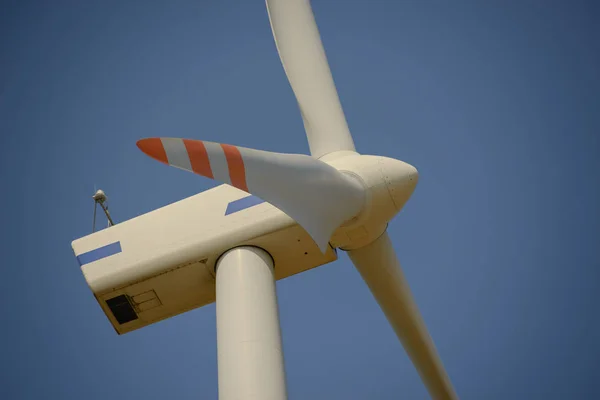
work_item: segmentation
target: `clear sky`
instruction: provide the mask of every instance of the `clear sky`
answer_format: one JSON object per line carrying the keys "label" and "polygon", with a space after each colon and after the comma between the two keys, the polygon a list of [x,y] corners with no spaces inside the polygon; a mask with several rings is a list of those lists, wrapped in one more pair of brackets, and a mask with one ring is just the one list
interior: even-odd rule
{"label": "clear sky", "polygon": [[[595,1],[507,0],[473,1],[365,1],[313,0],[313,7],[358,152],[402,159],[418,167],[421,177],[413,198],[388,228],[419,306],[461,399],[600,399],[600,318],[600,191],[600,8]],[[0,399],[217,399],[215,306],[211,305],[118,337],[87,287],[71,249],[71,241],[91,231],[94,184],[107,191],[114,220],[123,221],[215,186],[210,180],[156,163],[136,149],[137,138],[176,135],[281,152],[308,153],[300,115],[274,46],[263,1],[2,1],[0,5],[0,152],[2,247],[0,290]],[[277,283],[290,399],[427,399],[426,392],[403,349],[345,253],[339,261]]]}

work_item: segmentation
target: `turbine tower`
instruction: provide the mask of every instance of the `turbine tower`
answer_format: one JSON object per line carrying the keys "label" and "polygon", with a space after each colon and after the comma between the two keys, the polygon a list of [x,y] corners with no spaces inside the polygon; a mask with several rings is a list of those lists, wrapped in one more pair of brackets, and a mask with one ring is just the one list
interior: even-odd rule
{"label": "turbine tower", "polygon": [[413,193],[418,180],[417,169],[399,160],[357,152],[340,103],[309,0],[267,0],[267,9],[277,50],[300,109],[311,155],[276,153],[198,140],[167,137],[140,139],[136,145],[147,155],[165,164],[220,181],[223,185],[76,240],[71,244],[87,281],[116,331],[123,334],[172,316],[216,301],[219,399],[285,399],[287,395],[275,285],[275,281],[336,260],[338,249],[346,251],[408,353],[432,399],[458,399],[412,296],[387,232],[387,225],[403,207]]}

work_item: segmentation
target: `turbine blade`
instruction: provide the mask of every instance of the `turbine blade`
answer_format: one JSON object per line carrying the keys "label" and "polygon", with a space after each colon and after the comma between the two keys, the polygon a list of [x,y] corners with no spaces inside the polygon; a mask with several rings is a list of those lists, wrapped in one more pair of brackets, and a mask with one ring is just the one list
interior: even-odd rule
{"label": "turbine blade", "polygon": [[327,164],[307,155],[275,153],[204,141],[174,138],[148,138],[137,141],[137,146],[147,155],[166,164],[226,183],[259,197],[275,206],[299,223],[310,235],[324,253],[331,235],[341,224],[357,215],[363,206],[364,196],[362,185],[358,182]]}
{"label": "turbine blade", "polygon": [[331,73],[309,0],[266,0],[267,9],[276,46],[286,74],[297,99],[303,120],[312,157],[318,158],[336,151],[355,151],[354,143],[349,130]]}
{"label": "turbine blade", "polygon": [[382,236],[370,244],[355,250],[347,251],[350,257],[392,326],[416,368],[431,396],[435,400],[451,400],[458,399],[431,338],[423,321],[404,276],[387,231]]}

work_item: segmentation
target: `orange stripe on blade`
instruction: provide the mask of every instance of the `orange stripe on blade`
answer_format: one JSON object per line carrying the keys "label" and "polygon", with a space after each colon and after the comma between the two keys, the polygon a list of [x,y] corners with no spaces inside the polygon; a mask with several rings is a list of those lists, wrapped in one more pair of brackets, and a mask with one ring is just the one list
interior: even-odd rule
{"label": "orange stripe on blade", "polygon": [[211,168],[210,163],[206,149],[205,144],[201,141],[195,140],[183,139],[183,142],[186,148],[193,171],[198,174],[209,178],[214,179],[214,176]]}
{"label": "orange stripe on blade", "polygon": [[148,138],[139,140],[136,144],[140,150],[149,156],[163,163],[168,164],[168,160],[166,152],[160,138]]}
{"label": "orange stripe on blade", "polygon": [[248,192],[248,186],[247,188],[245,169],[244,163],[240,152],[238,148],[234,146],[225,144],[221,144],[224,153],[228,164],[229,172],[230,179],[233,186],[245,191]]}

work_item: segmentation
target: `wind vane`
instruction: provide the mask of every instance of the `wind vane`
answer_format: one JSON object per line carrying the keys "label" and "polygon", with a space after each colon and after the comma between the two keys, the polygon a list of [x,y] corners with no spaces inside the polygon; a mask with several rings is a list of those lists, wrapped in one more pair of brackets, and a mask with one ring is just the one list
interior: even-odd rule
{"label": "wind vane", "polygon": [[107,202],[108,198],[103,190],[97,190],[95,194],[91,197],[94,199],[94,205],[93,224],[92,233],[96,231],[95,226],[96,228],[96,215],[97,207],[99,204],[106,216],[108,221],[108,227],[115,225],[109,213],[108,207],[105,203]]}

